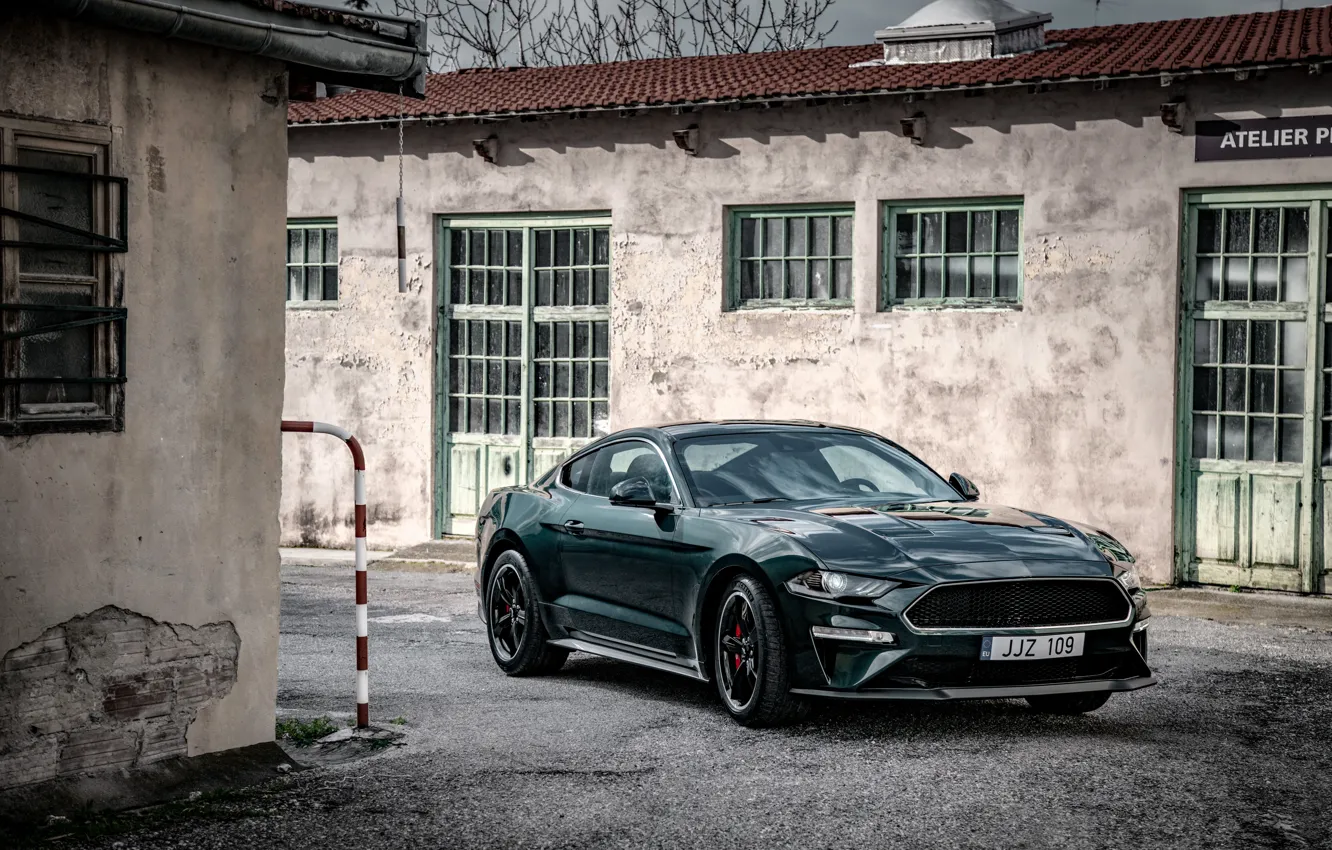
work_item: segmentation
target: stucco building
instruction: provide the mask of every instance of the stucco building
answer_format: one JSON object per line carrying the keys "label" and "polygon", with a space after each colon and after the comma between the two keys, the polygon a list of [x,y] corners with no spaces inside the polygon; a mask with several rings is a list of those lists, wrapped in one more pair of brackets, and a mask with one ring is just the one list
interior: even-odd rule
{"label": "stucco building", "polygon": [[177,0],[171,4],[116,0],[6,4],[0,15],[0,346],[0,788],[57,780],[273,741],[279,601],[278,557],[284,297],[268,283],[282,274],[287,165],[286,106],[321,81],[409,89],[422,76],[423,50],[414,30],[272,0]]}
{"label": "stucco building", "polygon": [[[1332,11],[1327,8],[1047,32],[1048,17],[990,3],[943,0],[898,27],[865,34],[865,46],[545,69],[478,70],[435,76],[404,122],[409,291],[398,293],[393,207],[398,188],[396,98],[359,92],[291,106],[286,413],[341,421],[364,440],[371,469],[371,544],[387,546],[467,531],[487,489],[530,479],[593,435],[636,424],[703,418],[803,418],[863,426],[891,435],[939,469],[973,477],[985,498],[1103,524],[1128,544],[1151,579],[1324,592],[1332,543],[1325,545],[1325,465],[1332,453],[1324,319],[1332,174],[1332,99],[1321,71],[1332,54]],[[283,540],[348,546],[346,492],[319,486],[338,473],[335,460],[296,446],[283,456]]]}

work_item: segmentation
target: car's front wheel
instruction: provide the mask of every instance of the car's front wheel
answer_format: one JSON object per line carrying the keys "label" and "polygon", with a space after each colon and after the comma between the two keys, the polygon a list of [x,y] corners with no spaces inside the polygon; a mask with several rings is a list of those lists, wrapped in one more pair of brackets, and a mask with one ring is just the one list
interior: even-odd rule
{"label": "car's front wheel", "polygon": [[569,654],[568,650],[551,646],[538,607],[534,580],[523,556],[514,549],[500,553],[492,567],[487,585],[486,601],[489,644],[495,661],[507,675],[518,676],[555,672],[563,665]]}
{"label": "car's front wheel", "polygon": [[1044,713],[1063,715],[1071,715],[1091,712],[1103,707],[1112,695],[1108,692],[1081,693],[1034,696],[1026,698],[1031,708]]}
{"label": "car's front wheel", "polygon": [[781,626],[775,604],[766,589],[752,577],[742,576],[732,581],[724,593],[716,621],[713,652],[714,679],[723,704],[734,719],[743,725],[753,727],[778,725],[800,719],[808,711],[806,702],[790,693],[788,657]]}

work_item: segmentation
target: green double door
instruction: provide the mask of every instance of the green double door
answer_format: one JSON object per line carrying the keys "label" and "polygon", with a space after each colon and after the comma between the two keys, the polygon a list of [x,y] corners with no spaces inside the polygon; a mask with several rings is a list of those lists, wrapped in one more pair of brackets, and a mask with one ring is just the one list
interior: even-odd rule
{"label": "green double door", "polygon": [[490,489],[530,482],[594,438],[607,432],[609,419],[610,229],[606,216],[454,219],[441,222],[441,297],[437,344],[438,414],[435,534],[473,534],[477,511]]}
{"label": "green double door", "polygon": [[1329,300],[1328,267],[1331,189],[1273,193],[1209,192],[1189,196],[1184,244],[1187,249],[1181,335],[1180,505],[1177,573],[1182,580],[1217,585],[1318,593],[1328,591],[1327,560],[1331,549],[1326,506],[1332,469],[1332,391],[1332,347],[1326,345]]}

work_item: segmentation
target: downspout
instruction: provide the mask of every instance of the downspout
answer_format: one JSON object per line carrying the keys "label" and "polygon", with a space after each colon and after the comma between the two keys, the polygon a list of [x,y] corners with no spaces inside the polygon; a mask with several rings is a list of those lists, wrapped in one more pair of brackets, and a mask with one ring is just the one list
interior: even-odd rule
{"label": "downspout", "polygon": [[65,17],[192,41],[243,53],[252,54],[345,76],[377,78],[395,90],[400,82],[408,93],[423,97],[427,66],[424,26],[411,19],[386,20],[378,15],[372,21],[374,29],[361,32],[351,27],[290,17],[251,6],[255,17],[246,17],[220,10],[236,10],[236,4],[194,0],[190,2],[166,2],[162,0],[46,0],[43,11]]}

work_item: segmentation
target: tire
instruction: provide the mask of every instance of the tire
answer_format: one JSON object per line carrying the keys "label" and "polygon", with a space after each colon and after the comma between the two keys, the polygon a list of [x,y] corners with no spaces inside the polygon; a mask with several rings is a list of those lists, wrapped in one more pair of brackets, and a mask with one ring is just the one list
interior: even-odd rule
{"label": "tire", "polygon": [[808,713],[808,703],[790,692],[789,660],[780,620],[773,600],[764,587],[751,576],[741,576],[730,583],[723,594],[713,626],[712,645],[713,676],[721,702],[733,719],[747,727],[770,727],[797,721]]}
{"label": "tire", "polygon": [[1087,693],[1064,694],[1026,697],[1026,700],[1033,709],[1039,712],[1058,715],[1073,715],[1092,712],[1104,706],[1111,696],[1111,692],[1091,692]]}
{"label": "tire", "polygon": [[535,582],[523,556],[515,550],[507,550],[498,556],[492,566],[487,580],[486,601],[488,643],[497,665],[509,676],[524,676],[554,673],[562,667],[570,651],[548,644],[549,637],[541,618]]}

